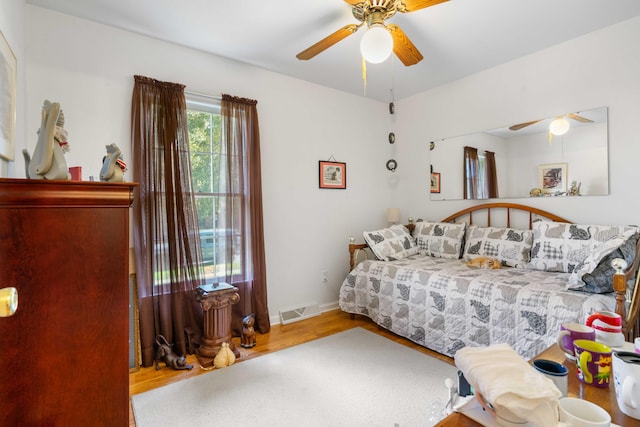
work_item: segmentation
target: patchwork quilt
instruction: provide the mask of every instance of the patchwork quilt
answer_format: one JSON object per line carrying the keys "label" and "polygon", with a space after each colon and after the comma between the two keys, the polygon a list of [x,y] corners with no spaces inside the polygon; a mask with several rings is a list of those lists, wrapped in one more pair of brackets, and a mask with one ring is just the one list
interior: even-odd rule
{"label": "patchwork quilt", "polygon": [[469,268],[463,260],[414,255],[395,261],[383,261],[369,260],[361,262],[346,277],[340,289],[339,304],[343,311],[367,316],[379,325],[434,351],[453,357],[457,350],[466,346],[486,346],[499,343],[506,343],[527,360],[535,356],[556,342],[556,336],[563,322],[583,322],[591,312],[603,310],[615,311],[615,293],[596,294],[566,290],[570,273],[550,272],[506,267],[495,270]]}

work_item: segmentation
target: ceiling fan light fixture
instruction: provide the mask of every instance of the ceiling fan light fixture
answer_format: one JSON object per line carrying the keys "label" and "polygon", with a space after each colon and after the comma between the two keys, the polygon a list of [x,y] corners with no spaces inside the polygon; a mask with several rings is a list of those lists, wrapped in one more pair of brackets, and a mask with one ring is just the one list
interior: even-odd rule
{"label": "ceiling fan light fixture", "polygon": [[367,30],[363,36],[360,43],[360,49],[363,56],[367,62],[375,64],[383,62],[390,56],[393,49],[393,39],[388,29],[382,24],[372,24]]}
{"label": "ceiling fan light fixture", "polygon": [[570,125],[569,121],[563,117],[560,117],[555,119],[550,123],[549,130],[552,134],[558,136],[563,135],[569,131]]}

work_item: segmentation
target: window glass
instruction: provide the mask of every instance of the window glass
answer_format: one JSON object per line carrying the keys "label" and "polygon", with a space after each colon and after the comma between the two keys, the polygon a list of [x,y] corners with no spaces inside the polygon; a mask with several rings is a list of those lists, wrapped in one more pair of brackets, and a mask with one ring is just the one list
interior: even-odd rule
{"label": "window glass", "polygon": [[[241,240],[241,231],[224,223],[224,213],[230,203],[235,199],[241,199],[241,194],[237,193],[237,185],[233,186],[233,193],[229,194],[220,191],[219,175],[226,161],[221,151],[221,128],[220,101],[212,98],[187,95],[187,112],[193,186],[195,191],[196,205],[205,276],[207,282],[223,281],[226,268],[232,268],[233,273],[239,273],[241,258],[239,252],[240,245],[233,243]],[[233,220],[234,225],[241,222]]]}

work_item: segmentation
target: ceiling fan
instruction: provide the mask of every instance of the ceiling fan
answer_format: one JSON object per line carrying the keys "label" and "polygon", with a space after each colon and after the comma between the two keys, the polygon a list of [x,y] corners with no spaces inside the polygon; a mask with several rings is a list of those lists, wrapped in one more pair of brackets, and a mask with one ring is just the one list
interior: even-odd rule
{"label": "ceiling fan", "polygon": [[[578,121],[582,123],[593,123],[593,120],[584,117],[574,113],[570,113],[563,116],[559,116],[555,118],[557,119],[565,117]],[[513,131],[517,131],[526,127],[537,123],[543,120],[537,120],[518,124],[510,126],[509,130]]]}
{"label": "ceiling fan", "polygon": [[445,2],[450,0],[343,0],[351,6],[353,15],[360,23],[347,25],[299,53],[295,56],[301,60],[309,60],[317,55],[355,32],[366,23],[368,31],[381,28],[389,32],[393,42],[393,51],[406,67],[416,64],[422,60],[423,56],[398,25],[392,24],[385,24],[385,20],[398,13],[408,13]]}

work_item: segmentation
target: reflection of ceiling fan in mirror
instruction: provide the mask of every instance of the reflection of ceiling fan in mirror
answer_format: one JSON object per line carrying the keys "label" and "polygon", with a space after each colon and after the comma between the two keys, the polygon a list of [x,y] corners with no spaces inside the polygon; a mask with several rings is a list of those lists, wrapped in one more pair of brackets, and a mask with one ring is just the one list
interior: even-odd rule
{"label": "reflection of ceiling fan in mirror", "polygon": [[[556,117],[556,119],[561,119],[564,117],[575,120],[582,123],[593,123],[593,120],[586,118],[575,113],[571,113],[563,116]],[[537,120],[518,124],[510,126],[509,130],[513,131],[517,131],[526,127],[538,123],[543,120]]]}
{"label": "reflection of ceiling fan in mirror", "polygon": [[[343,0],[351,6],[353,15],[360,23],[347,25],[323,39],[296,55],[299,60],[307,60],[312,58],[355,32],[366,23],[367,31],[361,40],[361,50],[364,57],[368,62],[377,63],[386,60],[392,48],[397,57],[402,61],[405,66],[410,66],[418,63],[423,59],[422,55],[402,30],[395,24],[385,24],[385,20],[393,16],[398,12],[407,13],[442,3],[449,0]],[[384,48],[386,44],[386,52]]]}

